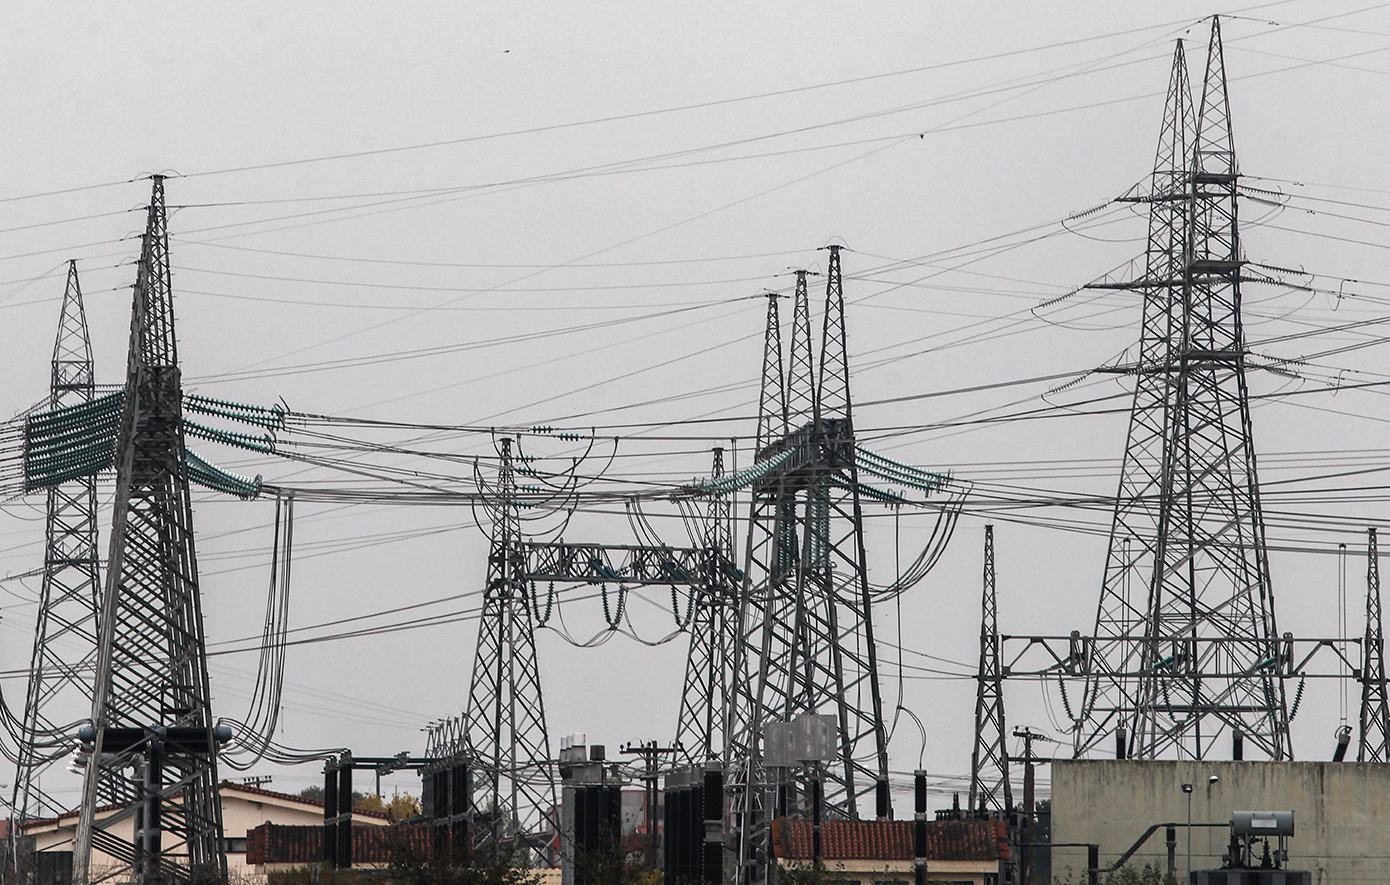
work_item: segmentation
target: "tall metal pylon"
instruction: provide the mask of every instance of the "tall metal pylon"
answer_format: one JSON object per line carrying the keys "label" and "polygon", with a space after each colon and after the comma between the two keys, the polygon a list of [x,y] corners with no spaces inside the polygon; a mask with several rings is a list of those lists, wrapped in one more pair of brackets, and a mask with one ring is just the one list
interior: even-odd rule
{"label": "tall metal pylon", "polygon": [[1142,279],[1123,285],[1141,293],[1143,315],[1137,360],[1133,366],[1135,390],[1098,611],[1091,662],[1095,674],[1087,685],[1083,707],[1093,719],[1075,732],[1077,756],[1110,734],[1117,735],[1128,755],[1133,713],[1137,709],[1143,634],[1149,619],[1148,588],[1153,578],[1158,544],[1165,451],[1171,413],[1169,368],[1180,344],[1183,266],[1186,249],[1188,172],[1195,122],[1183,42],[1177,40],[1161,130],[1147,197],[1148,225],[1145,274]]}
{"label": "tall metal pylon", "polygon": [[[1131,427],[1141,427],[1134,463],[1152,464],[1152,428],[1163,428],[1157,484],[1157,532],[1147,535],[1151,514],[1120,505],[1110,545],[1113,557],[1128,542],[1150,565],[1140,625],[1116,601],[1122,580],[1103,590],[1100,631],[1089,665],[1092,678],[1075,740],[1078,756],[1112,733],[1122,754],[1147,760],[1168,754],[1209,759],[1222,735],[1247,740],[1271,760],[1292,757],[1283,682],[1284,658],[1276,629],[1246,382],[1246,349],[1241,318],[1241,254],[1237,206],[1238,170],[1232,135],[1219,20],[1214,20],[1185,179],[1185,237],[1176,285],[1167,287],[1174,302],[1168,311],[1145,311],[1145,322],[1160,324],[1145,337],[1166,341],[1159,364],[1137,367],[1136,374],[1160,373],[1165,388],[1136,399]],[[1107,575],[1123,578],[1126,568],[1107,568]],[[1118,519],[1121,514],[1137,514],[1130,525]],[[1132,488],[1121,487],[1121,499],[1132,499]]]}
{"label": "tall metal pylon", "polygon": [[[92,679],[97,647],[97,617],[100,598],[96,474],[88,474],[47,488],[46,538],[42,580],[12,806],[18,820],[57,815],[69,809],[42,788],[42,777],[76,748],[76,724],[90,714],[92,703]],[[92,402],[95,390],[92,351],[75,260],[69,266],[52,362],[49,409],[79,406]],[[121,797],[108,791],[103,801],[115,801]]]}
{"label": "tall metal pylon", "polygon": [[977,695],[975,711],[975,740],[971,763],[971,779],[968,806],[974,812],[1008,812],[1013,806],[1009,767],[998,618],[994,534],[993,525],[985,525],[984,559],[979,662],[977,672]]}
{"label": "tall metal pylon", "polygon": [[1368,530],[1367,570],[1366,621],[1362,644],[1361,679],[1362,690],[1360,708],[1357,762],[1390,762],[1390,699],[1387,695],[1387,675],[1385,667],[1383,625],[1378,562],[1377,530],[1371,526]]}
{"label": "tall metal pylon", "polygon": [[[784,477],[778,476],[769,481],[752,485],[744,557],[744,574],[735,618],[738,636],[732,668],[736,683],[729,699],[731,730],[726,756],[748,760],[757,744],[758,697],[753,677],[759,664],[761,615],[771,598],[778,596],[795,563],[795,525],[794,500]],[[788,424],[785,368],[777,293],[768,293],[754,458],[755,464],[784,455]],[[748,774],[746,770],[734,773],[733,785],[743,786]]]}
{"label": "tall metal pylon", "polygon": [[[222,739],[212,717],[182,415],[182,387],[176,344],[163,177],[155,175],[135,285],[126,387],[116,451],[116,495],[100,627],[84,788],[74,855],[74,879],[79,885],[129,869],[131,881],[142,883],[226,876],[217,770],[217,746]],[[105,779],[130,779],[137,802],[123,811],[97,822],[95,814]],[[115,859],[116,870],[94,870],[93,849]],[[134,844],[118,836],[121,821],[134,816]]]}
{"label": "tall metal pylon", "polygon": [[512,438],[498,440],[499,469],[487,507],[492,523],[486,582],[471,684],[462,727],[465,753],[474,772],[475,841],[482,846],[540,847],[542,832],[557,798],[536,650],[531,596],[527,592],[524,555],[520,549],[521,533]]}
{"label": "tall metal pylon", "polygon": [[[739,636],[736,615],[737,594],[735,576],[726,569],[706,575],[702,585],[691,589],[688,629],[690,641],[675,744],[686,762],[699,765],[717,759],[724,754],[732,728],[733,692],[736,682],[733,669],[736,648]],[[705,549],[717,551],[714,562],[732,562],[732,502],[728,495],[715,492],[709,498],[702,540]],[[711,483],[716,484],[725,476],[724,449],[716,446],[712,453]]]}
{"label": "tall metal pylon", "polygon": [[[859,817],[858,801],[866,794],[876,792],[876,812],[887,816],[887,750],[878,679],[853,432],[839,246],[831,246],[827,278],[826,301],[812,419],[760,450],[759,460],[782,456],[787,468],[773,471],[755,488],[749,532],[778,539],[776,566],[750,558],[745,586],[745,629],[754,691],[745,731],[755,756],[769,719],[790,719],[802,713],[827,713],[836,717],[839,739],[835,761],[826,771],[826,802],[837,814]],[[795,518],[795,535],[782,524]]]}

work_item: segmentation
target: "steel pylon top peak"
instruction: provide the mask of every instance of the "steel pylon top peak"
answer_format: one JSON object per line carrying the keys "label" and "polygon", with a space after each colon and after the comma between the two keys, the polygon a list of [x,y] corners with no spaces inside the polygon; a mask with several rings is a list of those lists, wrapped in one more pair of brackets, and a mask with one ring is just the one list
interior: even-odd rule
{"label": "steel pylon top peak", "polygon": [[786,434],[788,420],[781,339],[780,318],[777,294],[769,292],[766,318],[763,362],[760,389],[757,435],[755,455],[771,442]]}
{"label": "steel pylon top peak", "polygon": [[827,246],[829,253],[825,310],[823,318],[822,339],[816,399],[817,417],[819,421],[851,420],[851,411],[845,316],[840,251],[841,245]]}
{"label": "steel pylon top peak", "polygon": [[817,384],[813,351],[807,278],[808,272],[803,269],[796,271],[792,330],[787,382],[788,401],[787,405],[789,429],[799,428],[813,422],[816,411]]}
{"label": "steel pylon top peak", "polygon": [[67,278],[53,354],[51,386],[54,407],[58,407],[60,395],[69,391],[90,392],[94,387],[93,362],[92,351],[79,280],[76,260],[69,261]]}

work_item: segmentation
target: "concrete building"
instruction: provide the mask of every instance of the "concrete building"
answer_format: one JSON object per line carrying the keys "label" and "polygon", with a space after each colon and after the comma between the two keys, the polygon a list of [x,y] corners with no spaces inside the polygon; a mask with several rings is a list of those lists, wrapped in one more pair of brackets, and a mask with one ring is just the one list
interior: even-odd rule
{"label": "concrete building", "polygon": [[[912,821],[882,821],[826,820],[822,825],[822,864],[832,880],[850,885],[910,885],[914,880]],[[1008,859],[1008,843],[1003,820],[928,821],[926,881],[938,885],[993,885],[997,882],[1001,862]],[[772,823],[773,845],[779,868],[806,868],[812,863],[812,822],[781,817]]]}
{"label": "concrete building", "polygon": [[[236,881],[254,872],[246,861],[248,832],[263,824],[322,826],[324,804],[319,800],[223,781],[220,786],[225,841],[230,879]],[[21,835],[32,838],[35,854],[48,855],[35,868],[44,872],[43,881],[34,885],[60,885],[71,880],[71,858],[78,817],[76,810],[55,818],[28,821]],[[360,826],[387,826],[391,819],[383,812],[355,810],[354,823]],[[93,848],[93,870],[117,867],[115,859]],[[117,835],[128,841],[133,838],[133,820],[127,818],[115,825]],[[97,821],[108,820],[120,810],[120,806],[107,806],[98,810]]]}
{"label": "concrete building", "polygon": [[[1390,883],[1390,764],[1318,762],[1056,760],[1052,764],[1052,842],[1057,843],[1093,843],[1099,845],[1101,868],[1109,866],[1155,823],[1186,823],[1190,801],[1192,822],[1221,825],[1192,829],[1192,869],[1219,868],[1230,837],[1226,826],[1235,810],[1290,810],[1295,812],[1296,834],[1289,842],[1289,869],[1310,870],[1313,883]],[[1086,868],[1086,848],[1053,848],[1053,876],[1065,876],[1068,866],[1078,875]],[[1161,828],[1135,855],[1128,865],[1137,868],[1149,863],[1166,867],[1167,853]],[[1186,868],[1187,837],[1183,827],[1177,829],[1176,868],[1181,881]],[[1184,783],[1193,785],[1191,794],[1182,792]]]}

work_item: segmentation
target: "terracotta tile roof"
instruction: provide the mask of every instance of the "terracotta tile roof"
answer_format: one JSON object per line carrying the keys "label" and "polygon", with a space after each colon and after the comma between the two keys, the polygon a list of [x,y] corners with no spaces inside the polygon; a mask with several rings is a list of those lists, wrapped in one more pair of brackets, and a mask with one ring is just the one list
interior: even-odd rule
{"label": "terracotta tile roof", "polygon": [[[267,790],[262,788],[231,781],[223,780],[220,784],[220,790],[275,799],[322,808],[324,803],[321,798],[313,798],[300,795]],[[383,811],[369,810],[355,807],[353,811],[354,815],[390,820],[390,815]]]}
{"label": "terracotta tile roof", "polygon": [[[19,823],[21,830],[25,828],[41,828],[47,826],[59,826],[65,821],[76,822],[79,816],[79,810],[67,811],[56,817],[27,819]],[[118,804],[106,804],[94,808],[94,815],[100,815],[118,811],[125,806]]]}
{"label": "terracotta tile roof", "polygon": [[[873,821],[827,820],[822,823],[822,849],[825,860],[911,860],[913,856],[912,821]],[[927,860],[994,860],[1008,857],[1008,846],[1005,826],[1001,819],[927,822]],[[773,822],[773,846],[777,857],[787,859],[810,859],[812,852],[812,826],[810,821],[780,818]]]}
{"label": "terracotta tile roof", "polygon": [[1006,825],[1002,819],[987,820],[937,821],[927,823],[927,855],[929,860],[987,860],[1008,859],[1009,851]]}
{"label": "terracotta tile roof", "polygon": [[[285,826],[266,823],[249,831],[246,860],[251,866],[270,863],[301,864],[317,863],[323,859],[323,828],[319,826]],[[428,851],[432,845],[431,828],[411,825],[399,825],[391,827],[353,826],[353,864],[388,864],[397,850],[408,847],[418,852]]]}

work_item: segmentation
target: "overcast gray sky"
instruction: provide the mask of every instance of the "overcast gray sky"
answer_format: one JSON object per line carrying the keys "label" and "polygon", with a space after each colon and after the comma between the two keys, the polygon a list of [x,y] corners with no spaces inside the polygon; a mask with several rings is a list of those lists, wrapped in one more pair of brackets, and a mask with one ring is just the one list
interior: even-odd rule
{"label": "overcast gray sky", "polygon": [[[122,380],[133,268],[151,172],[166,172],[181,358],[191,392],[314,413],[452,425],[596,425],[620,439],[610,476],[640,486],[700,475],[721,441],[748,462],[766,289],[789,290],[791,267],[821,268],[826,242],[843,242],[855,398],[866,402],[1087,369],[1114,360],[1137,340],[1139,313],[1132,295],[1096,292],[1038,307],[1142,254],[1144,221],[1138,210],[1107,204],[1149,173],[1174,39],[1201,64],[1210,12],[1236,12],[1224,25],[1240,169],[1282,197],[1244,206],[1250,258],[1315,274],[1311,291],[1250,287],[1246,326],[1258,351],[1291,358],[1361,343],[1290,376],[1252,374],[1256,395],[1386,379],[1379,330],[1306,334],[1388,313],[1385,258],[1390,2],[1283,2],[1226,8],[1194,3],[741,3],[671,4],[245,3],[222,5],[9,3],[0,102],[7,134],[0,164],[0,365],[7,379],[2,408],[17,413],[43,397],[66,260],[79,260],[101,381]],[[1090,630],[1109,525],[1104,512],[1018,503],[1113,493],[1124,442],[1124,383],[1095,376],[1065,392],[1042,383],[860,408],[858,431],[878,452],[975,481],[980,490],[936,572],[877,620],[912,652],[885,651],[885,697],[919,713],[930,735],[925,764],[946,790],[968,771],[973,693],[975,662],[982,524],[998,524],[999,584],[1006,632]],[[295,746],[350,746],[363,755],[423,750],[422,724],[463,709],[477,622],[452,623],[291,648],[282,741]],[[302,638],[335,632],[315,624],[481,590],[484,542],[469,508],[300,505],[291,620]],[[598,743],[671,738],[685,638],[649,648],[623,636],[587,650],[544,630],[538,643],[552,738],[579,730]],[[1272,558],[1281,627],[1307,636],[1336,634],[1337,542],[1360,546],[1362,524],[1385,513],[1379,501],[1309,500],[1304,485],[1270,492]],[[1386,400],[1373,388],[1260,399],[1254,426],[1266,481],[1381,467]],[[272,505],[198,493],[196,515],[210,648],[258,633],[268,575]],[[0,571],[31,571],[42,555],[42,500],[6,502]],[[280,482],[362,488],[362,477],[205,446],[222,467]],[[1293,726],[1299,756],[1328,758],[1339,714],[1337,692],[1315,685]],[[27,664],[37,581],[3,583],[4,669]],[[218,715],[244,714],[254,656],[228,653],[210,659]],[[1009,685],[1010,719],[1060,735],[1057,688]],[[490,452],[488,436],[333,430],[363,441],[418,444],[468,456]],[[566,533],[571,540],[632,540],[623,520],[579,513]],[[632,601],[633,628],[653,640],[673,629],[668,600]],[[876,517],[869,539],[875,579],[894,574],[893,521]],[[905,721],[892,740],[894,771],[917,768],[919,734]],[[585,639],[603,625],[593,601],[563,607],[572,636]],[[470,477],[466,464],[372,455],[375,462]],[[905,562],[930,524],[905,514],[898,543]],[[318,781],[316,770],[264,768],[285,789]],[[409,617],[467,611],[467,598],[429,605]],[[533,454],[570,457],[572,443],[527,442]],[[960,424],[1043,408],[1047,418]],[[1339,481],[1383,492],[1380,472]],[[21,703],[22,680],[7,678],[6,701]],[[675,520],[656,520],[673,543],[684,539]],[[1364,564],[1350,562],[1356,609]],[[693,417],[729,417],[723,424],[672,425]]]}

